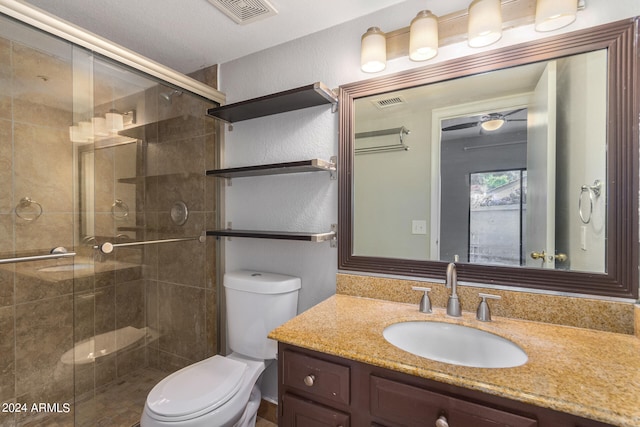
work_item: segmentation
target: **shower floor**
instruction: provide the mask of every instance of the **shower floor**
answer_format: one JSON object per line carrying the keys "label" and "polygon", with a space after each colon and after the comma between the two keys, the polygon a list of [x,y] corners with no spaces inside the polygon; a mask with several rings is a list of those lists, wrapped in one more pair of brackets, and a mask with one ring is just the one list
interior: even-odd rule
{"label": "shower floor", "polygon": [[140,419],[147,395],[158,382],[169,374],[166,372],[151,368],[142,368],[120,378],[116,381],[97,390],[90,396],[80,398],[76,406],[76,427],[83,427],[88,426],[105,427],[119,426],[128,427],[136,425]]}
{"label": "shower floor", "polygon": [[[138,425],[147,395],[158,382],[169,374],[166,372],[151,368],[142,368],[101,387],[94,392],[79,397],[75,405],[75,427],[130,427]],[[70,427],[69,414],[51,415],[53,414],[31,417],[26,420],[18,421],[15,425],[22,427]]]}

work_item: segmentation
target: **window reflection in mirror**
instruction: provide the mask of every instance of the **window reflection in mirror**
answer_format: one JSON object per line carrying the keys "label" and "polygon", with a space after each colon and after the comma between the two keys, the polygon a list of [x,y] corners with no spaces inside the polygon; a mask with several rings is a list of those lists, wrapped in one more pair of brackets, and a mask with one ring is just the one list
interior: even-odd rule
{"label": "window reflection in mirror", "polygon": [[[416,260],[449,261],[456,255],[470,263],[603,273],[607,271],[605,246],[607,237],[606,220],[607,194],[605,186],[600,187],[599,196],[591,188],[595,182],[607,182],[607,50],[590,52],[358,99],[354,101],[355,156],[353,162],[353,255]],[[522,195],[526,179],[526,200]]]}
{"label": "window reflection in mirror", "polygon": [[468,262],[500,265],[517,266],[525,265],[525,256],[524,249],[526,245],[523,231],[526,227],[525,221],[526,205],[526,169],[521,169],[513,170],[470,173],[469,182],[469,224],[467,233],[468,249]]}

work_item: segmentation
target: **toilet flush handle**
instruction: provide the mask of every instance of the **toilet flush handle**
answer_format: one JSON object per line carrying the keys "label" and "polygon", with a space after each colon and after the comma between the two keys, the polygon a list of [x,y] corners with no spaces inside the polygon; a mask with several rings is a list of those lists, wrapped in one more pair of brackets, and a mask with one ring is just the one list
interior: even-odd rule
{"label": "toilet flush handle", "polygon": [[315,377],[313,374],[310,374],[305,377],[303,381],[306,386],[311,387],[314,385]]}

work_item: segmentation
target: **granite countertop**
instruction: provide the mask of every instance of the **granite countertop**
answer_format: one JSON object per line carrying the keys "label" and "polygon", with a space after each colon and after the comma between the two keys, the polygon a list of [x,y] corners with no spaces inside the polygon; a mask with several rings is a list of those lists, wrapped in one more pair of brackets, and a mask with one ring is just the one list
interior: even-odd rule
{"label": "granite countertop", "polygon": [[[366,363],[413,375],[475,390],[623,427],[640,426],[640,340],[634,336],[536,322],[494,317],[492,322],[478,322],[474,313],[463,312],[462,318],[447,317],[443,309],[435,308],[432,314],[420,313],[416,304],[409,304],[342,295],[338,294],[313,307],[271,332],[268,337],[285,343]],[[470,326],[499,335],[518,344],[528,355],[528,362],[520,367],[495,369],[463,367],[435,361],[410,354],[393,346],[384,339],[382,333],[385,327],[394,323],[413,320],[440,321]]]}

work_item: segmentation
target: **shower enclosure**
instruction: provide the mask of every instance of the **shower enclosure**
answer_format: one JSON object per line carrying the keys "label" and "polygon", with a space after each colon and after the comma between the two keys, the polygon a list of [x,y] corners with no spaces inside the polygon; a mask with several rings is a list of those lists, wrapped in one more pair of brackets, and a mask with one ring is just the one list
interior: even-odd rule
{"label": "shower enclosure", "polygon": [[137,424],[148,392],[166,374],[217,353],[217,295],[216,240],[202,237],[203,230],[217,226],[217,183],[205,179],[205,170],[218,167],[218,124],[204,117],[205,110],[217,104],[174,83],[169,84],[82,47],[0,14],[0,403],[0,426],[41,425],[70,426],[124,426]]}

